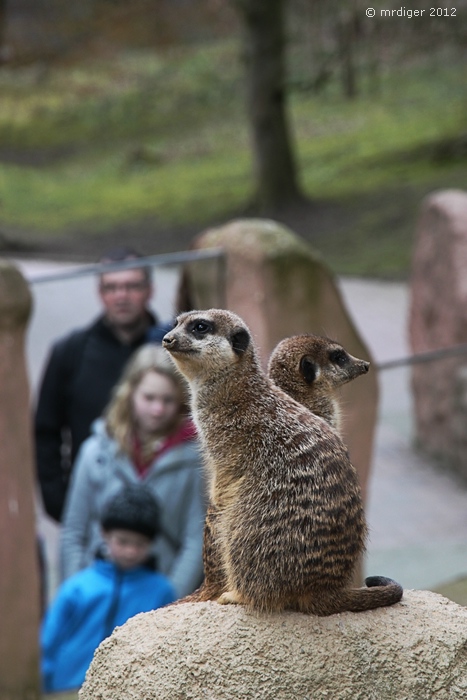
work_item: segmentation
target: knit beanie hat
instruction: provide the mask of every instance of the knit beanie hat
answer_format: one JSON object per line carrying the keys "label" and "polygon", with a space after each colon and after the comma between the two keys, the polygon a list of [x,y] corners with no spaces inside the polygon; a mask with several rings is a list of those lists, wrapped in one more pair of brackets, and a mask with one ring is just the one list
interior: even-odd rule
{"label": "knit beanie hat", "polygon": [[160,531],[160,506],[152,493],[145,485],[126,485],[107,504],[100,519],[100,524],[105,532],[116,529],[123,529],[143,534],[152,540]]}

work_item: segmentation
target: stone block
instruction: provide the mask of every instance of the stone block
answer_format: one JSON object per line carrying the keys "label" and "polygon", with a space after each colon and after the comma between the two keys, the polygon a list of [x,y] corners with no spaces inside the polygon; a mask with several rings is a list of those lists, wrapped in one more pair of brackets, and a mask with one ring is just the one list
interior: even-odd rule
{"label": "stone block", "polygon": [[31,415],[24,346],[26,327],[31,308],[31,298],[28,287],[20,272],[6,261],[0,261],[0,534],[0,616],[2,632],[0,636],[0,700],[21,699],[35,700],[40,695],[38,643],[40,608],[38,561],[35,524],[35,506],[34,501],[35,473],[33,464]]}
{"label": "stone block", "polygon": [[97,650],[79,695],[80,700],[271,700],[455,700],[467,697],[467,610],[439,595],[424,591],[407,591],[402,601],[394,606],[361,613],[345,613],[323,618],[290,612],[262,615],[234,606],[221,606],[215,603],[202,603],[173,606],[136,616],[115,631]]}
{"label": "stone block", "polygon": [[[456,190],[435,192],[424,200],[417,227],[413,256],[410,289],[409,336],[412,352],[421,353],[467,343],[467,193]],[[421,449],[455,470],[467,480],[467,405],[466,388],[467,354],[413,365],[412,374],[416,440]]]}

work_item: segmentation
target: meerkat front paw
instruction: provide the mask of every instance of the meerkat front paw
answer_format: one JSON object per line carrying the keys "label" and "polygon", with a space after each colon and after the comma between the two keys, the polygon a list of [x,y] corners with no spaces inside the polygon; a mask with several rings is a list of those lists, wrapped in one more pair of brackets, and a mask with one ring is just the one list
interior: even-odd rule
{"label": "meerkat front paw", "polygon": [[234,590],[224,592],[217,600],[217,604],[218,603],[222,605],[235,604],[233,605],[241,604],[241,600],[239,594]]}

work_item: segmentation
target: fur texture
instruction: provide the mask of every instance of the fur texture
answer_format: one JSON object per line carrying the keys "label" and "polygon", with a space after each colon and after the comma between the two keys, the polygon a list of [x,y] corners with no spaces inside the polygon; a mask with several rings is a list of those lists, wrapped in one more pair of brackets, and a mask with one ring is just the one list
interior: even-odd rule
{"label": "fur texture", "polygon": [[291,609],[322,615],[351,610],[358,611],[391,604],[400,599],[402,591],[396,583],[396,592],[386,579],[371,579],[371,588],[350,589],[349,584],[356,561],[364,548],[366,529],[357,474],[337,433],[320,417],[312,413],[272,383],[261,369],[249,330],[239,317],[227,311],[217,309],[180,315],[174,328],[162,342],[191,385],[193,415],[198,427],[211,477],[211,501],[215,526],[215,552],[213,573],[227,584],[217,602],[245,604],[257,610],[271,611]]}

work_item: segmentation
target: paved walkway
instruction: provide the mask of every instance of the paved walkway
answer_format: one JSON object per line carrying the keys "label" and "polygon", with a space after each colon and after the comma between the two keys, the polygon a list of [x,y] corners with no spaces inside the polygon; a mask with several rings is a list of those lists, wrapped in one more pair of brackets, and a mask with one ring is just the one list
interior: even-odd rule
{"label": "paved walkway", "polygon": [[[366,565],[366,572],[393,576],[407,588],[433,588],[448,581],[467,574],[467,488],[459,483],[451,476],[438,470],[426,459],[414,451],[412,444],[412,420],[409,369],[403,368],[380,372],[381,393],[380,418],[378,425],[367,512],[370,534]],[[341,285],[350,312],[377,363],[406,356],[410,353],[407,340],[407,321],[409,297],[406,284],[356,280],[342,280]]]}
{"label": "paved walkway", "polygon": [[[366,566],[367,573],[393,576],[407,588],[431,588],[467,573],[467,489],[455,482],[453,478],[436,470],[411,448],[412,422],[408,370],[404,368],[381,372],[381,403],[367,513],[370,529]],[[408,293],[406,285],[365,280],[343,279],[340,283],[344,298],[356,324],[378,363],[410,354],[406,336]],[[32,387],[36,386],[39,374],[52,339],[87,321],[96,312],[95,281],[91,278],[80,278],[71,282],[58,282],[34,285],[35,311],[28,336],[28,357]],[[157,287],[156,308],[162,319],[170,318],[176,283],[176,269],[158,269],[156,277]],[[55,571],[57,530],[47,518],[40,517],[40,526],[47,540],[50,561]],[[23,263],[19,263],[28,278],[62,267],[54,263]]]}

